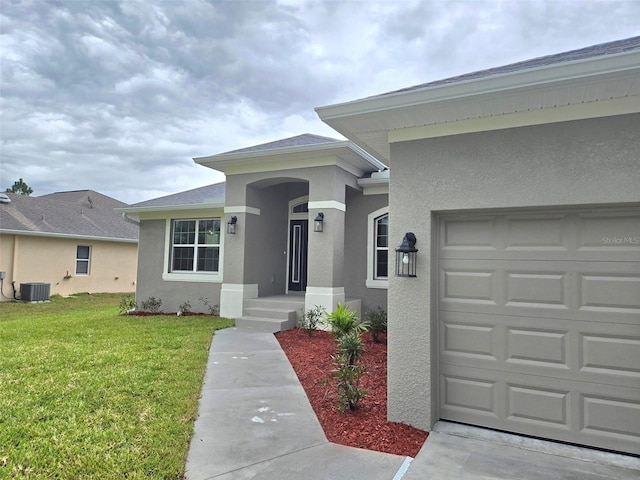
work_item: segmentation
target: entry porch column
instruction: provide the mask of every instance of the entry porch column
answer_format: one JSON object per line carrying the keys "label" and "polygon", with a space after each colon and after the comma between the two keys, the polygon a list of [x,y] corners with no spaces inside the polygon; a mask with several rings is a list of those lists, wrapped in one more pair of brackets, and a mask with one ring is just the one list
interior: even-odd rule
{"label": "entry porch column", "polygon": [[[305,309],[309,310],[317,306],[324,308],[327,312],[333,312],[336,308],[338,303],[345,303],[344,275],[343,277],[345,230],[345,185],[320,189],[318,185],[310,184],[310,190],[308,206],[309,214],[308,273],[305,300]],[[314,220],[319,213],[324,213],[323,232],[314,232]],[[333,193],[332,197],[327,198],[327,193]]]}

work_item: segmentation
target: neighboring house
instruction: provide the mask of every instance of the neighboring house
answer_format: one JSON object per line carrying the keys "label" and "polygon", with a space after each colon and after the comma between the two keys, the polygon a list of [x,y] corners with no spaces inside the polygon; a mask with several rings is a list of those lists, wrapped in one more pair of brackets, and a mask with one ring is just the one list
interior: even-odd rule
{"label": "neighboring house", "polygon": [[640,454],[640,37],[628,39],[479,72],[316,110],[323,121],[390,166],[390,243],[396,246],[408,230],[417,235],[417,278],[389,278],[388,387],[389,419],[429,429],[439,418],[631,453]]}
{"label": "neighboring house", "polygon": [[20,284],[41,283],[49,284],[49,294],[67,295],[80,292],[135,292],[137,262],[138,226],[129,222],[113,210],[126,204],[91,190],[54,193],[37,197],[7,193],[5,200],[0,201],[0,271],[6,272],[2,285],[2,301],[15,298],[11,283],[15,283],[16,296],[20,298]]}
{"label": "neighboring house", "polygon": [[[248,317],[277,316],[278,311],[320,305],[329,310],[344,301],[364,312],[381,305],[389,313],[388,419],[430,430],[439,418],[634,454],[640,454],[640,109],[640,41],[637,37],[447,79],[317,110],[320,118],[350,140],[340,141],[308,135],[194,160],[226,174],[226,185],[220,184],[134,205],[121,210],[141,217],[141,236],[138,297],[159,296],[173,308],[203,296],[220,305],[222,314],[245,322]],[[417,238],[415,257],[394,252],[409,231]],[[415,276],[395,276],[396,269],[416,266]],[[300,295],[298,304],[266,303],[271,297],[281,301]],[[312,231],[320,212],[324,214],[322,233]],[[228,223],[235,220],[235,234],[225,232]]]}

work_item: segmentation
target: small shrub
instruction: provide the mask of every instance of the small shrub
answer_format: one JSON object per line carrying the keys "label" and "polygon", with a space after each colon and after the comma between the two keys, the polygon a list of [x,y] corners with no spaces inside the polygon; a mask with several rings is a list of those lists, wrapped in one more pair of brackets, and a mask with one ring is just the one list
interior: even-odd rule
{"label": "small shrub", "polygon": [[365,315],[366,322],[369,326],[369,331],[371,332],[372,338],[375,343],[380,343],[379,335],[387,332],[387,315],[386,311],[379,307],[375,310],[368,311]]}
{"label": "small shrub", "polygon": [[191,305],[189,301],[185,301],[179,305],[178,310],[180,314],[187,314],[191,312]]}
{"label": "small shrub", "polygon": [[206,308],[210,315],[214,316],[218,316],[219,314],[219,306],[217,305],[211,305],[208,298],[206,297],[200,297],[199,300],[204,306]]}
{"label": "small shrub", "polygon": [[337,353],[333,358],[336,369],[334,374],[337,380],[338,406],[341,412],[352,411],[358,408],[359,403],[366,395],[366,391],[360,388],[360,379],[366,372],[366,368],[358,362],[362,355],[364,349],[359,331],[355,328],[346,334],[336,339],[337,347]]}
{"label": "small shrub", "polygon": [[153,313],[161,313],[162,300],[153,296],[151,296],[146,300],[141,303],[142,310],[146,312]]}
{"label": "small shrub", "polygon": [[321,322],[322,318],[326,313],[322,307],[316,305],[313,309],[310,309],[304,312],[302,316],[298,322],[298,327],[304,330],[310,337],[317,328]]}
{"label": "small shrub", "polygon": [[361,364],[352,365],[344,364],[338,355],[335,362],[339,365],[335,375],[338,381],[337,387],[338,391],[338,407],[340,411],[344,413],[348,410],[353,411],[359,407],[359,402],[366,396],[367,392],[359,387],[360,379],[366,372],[366,368]]}
{"label": "small shrub", "polygon": [[368,327],[367,323],[359,322],[358,319],[357,312],[350,310],[348,306],[343,304],[338,304],[335,311],[327,315],[326,319],[331,328],[333,335],[338,338],[347,334],[354,330],[359,331],[366,331]]}
{"label": "small shrub", "polygon": [[135,295],[129,294],[122,297],[118,306],[118,310],[120,315],[127,315],[133,313],[137,309],[137,305],[135,299]]}
{"label": "small shrub", "polygon": [[337,339],[337,351],[339,355],[344,355],[348,364],[353,365],[360,359],[364,351],[364,347],[362,343],[361,337],[359,332],[354,330],[343,336]]}

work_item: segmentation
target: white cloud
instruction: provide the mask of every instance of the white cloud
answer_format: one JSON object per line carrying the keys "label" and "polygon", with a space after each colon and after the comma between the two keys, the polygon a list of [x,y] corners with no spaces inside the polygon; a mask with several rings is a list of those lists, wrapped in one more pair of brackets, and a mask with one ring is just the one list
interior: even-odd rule
{"label": "white cloud", "polygon": [[312,108],[363,97],[471,71],[640,34],[640,3],[633,1],[424,1],[420,0],[357,2],[303,0],[212,2],[201,0],[175,1],[133,1],[51,2],[15,0],[4,5],[0,14],[1,52],[0,176],[3,190],[21,176],[39,195],[54,191],[90,188],[131,203],[221,180],[221,175],[192,163],[192,157],[210,155],[307,132],[339,137],[319,120]]}

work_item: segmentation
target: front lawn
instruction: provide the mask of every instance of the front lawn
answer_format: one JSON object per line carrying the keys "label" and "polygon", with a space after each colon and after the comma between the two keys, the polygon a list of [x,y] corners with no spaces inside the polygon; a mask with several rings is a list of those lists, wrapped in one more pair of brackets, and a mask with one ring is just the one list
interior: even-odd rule
{"label": "front lawn", "polygon": [[117,308],[122,295],[116,294],[83,295],[69,298],[53,297],[49,304],[0,303],[0,478],[177,479],[182,478],[213,331],[233,325],[231,320],[205,316],[118,316]]}

